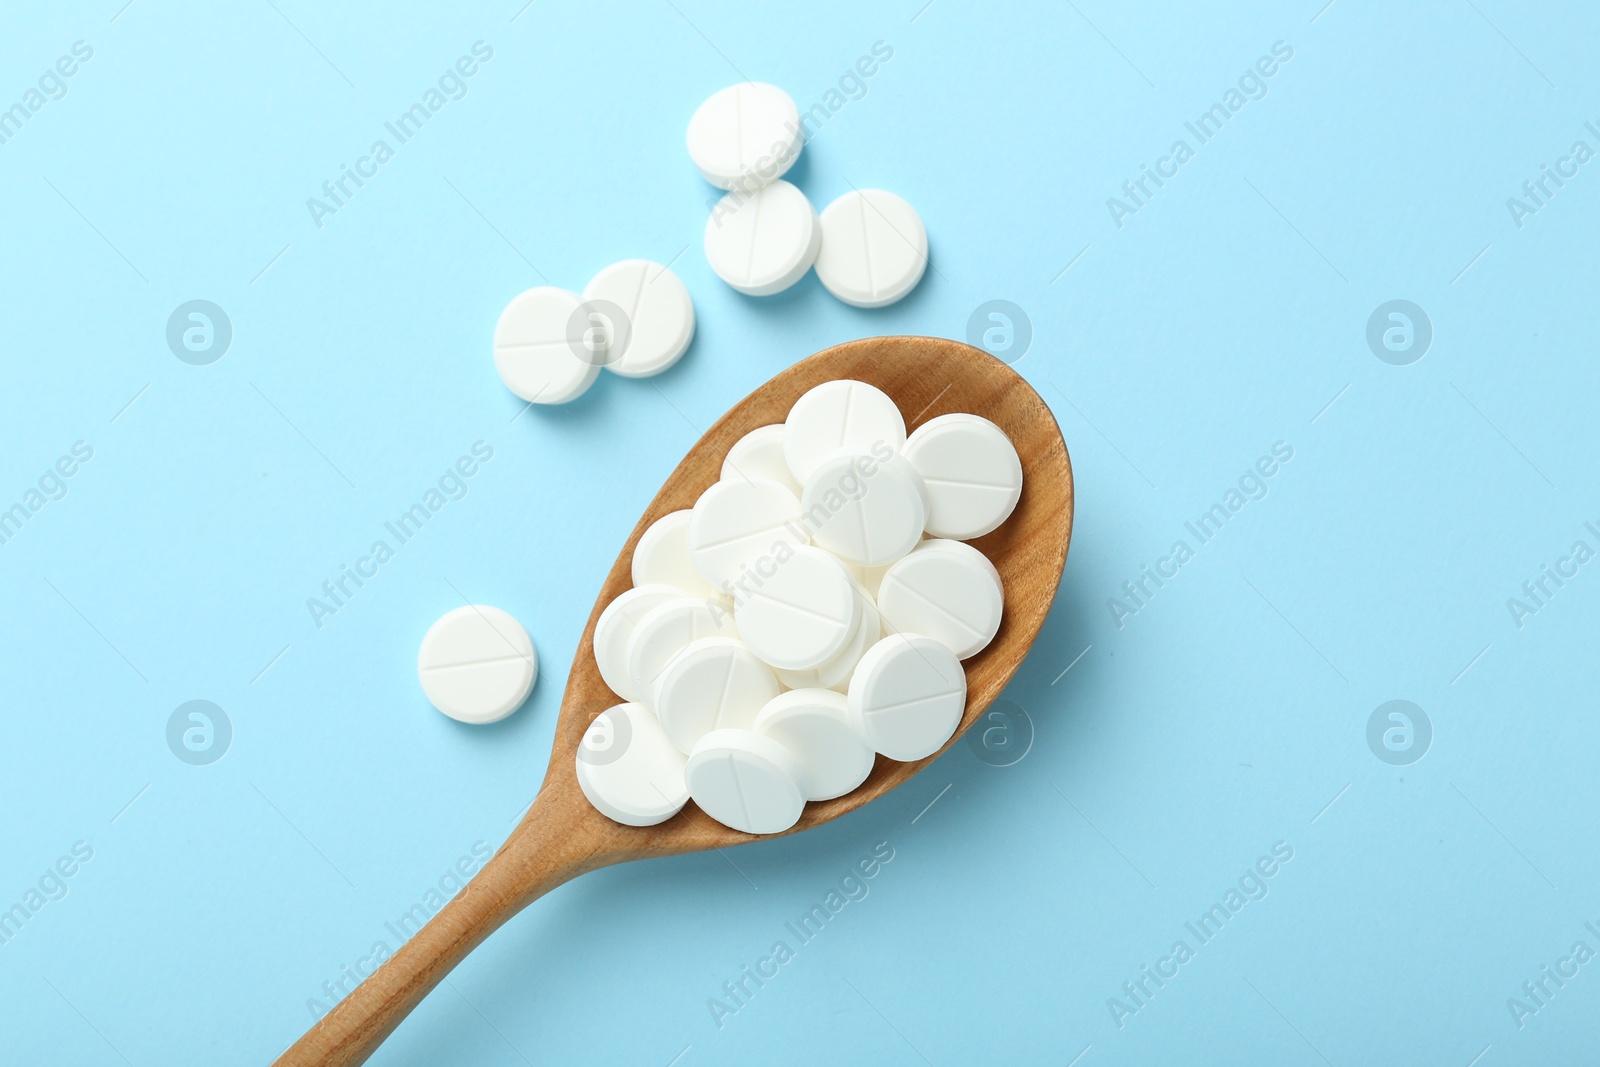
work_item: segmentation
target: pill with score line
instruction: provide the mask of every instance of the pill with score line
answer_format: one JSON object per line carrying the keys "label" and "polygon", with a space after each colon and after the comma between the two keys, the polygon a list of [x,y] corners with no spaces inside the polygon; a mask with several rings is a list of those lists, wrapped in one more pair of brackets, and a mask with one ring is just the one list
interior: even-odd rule
{"label": "pill with score line", "polygon": [[428,700],[442,713],[465,724],[488,724],[507,717],[524,703],[537,677],[537,656],[526,629],[509,613],[487,605],[468,605],[451,610],[433,624],[422,639],[418,657],[418,676]]}

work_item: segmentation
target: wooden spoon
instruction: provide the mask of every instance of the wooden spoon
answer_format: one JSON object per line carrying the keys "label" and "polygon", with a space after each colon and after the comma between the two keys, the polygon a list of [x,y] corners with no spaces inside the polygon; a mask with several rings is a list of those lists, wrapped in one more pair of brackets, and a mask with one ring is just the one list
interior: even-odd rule
{"label": "wooden spoon", "polygon": [[[760,839],[718,824],[692,804],[661,825],[643,828],[618,825],[596,812],[580,791],[574,769],[579,741],[596,715],[621,701],[601,679],[592,654],[593,629],[603,608],[631,585],[630,563],[638,537],[665,513],[691,507],[704,490],[718,480],[723,459],[734,442],[758,427],[781,422],[800,395],[823,381],[850,378],[872,383],[895,400],[911,429],[938,415],[959,411],[979,414],[997,424],[1015,444],[1025,475],[1020,505],[1002,528],[973,542],[999,569],[1005,588],[1005,615],[997,636],[984,651],[965,661],[969,696],[961,725],[947,749],[975,722],[1013,676],[1044,622],[1062,574],[1072,526],[1074,496],[1069,458],[1054,416],[1026,380],[988,353],[956,341],[922,337],[877,337],[842,344],[803,360],[764,384],[716,422],[673,472],[637,524],[600,590],[568,679],[544,783],[526,815],[493,857],[443,909],[276,1061],[279,1067],[361,1064],[454,966],[498,927],[540,896],[578,875],[615,863],[742,844]],[[843,797],[809,804],[790,834],[834,819],[899,786],[936,759],[899,763],[879,756],[866,783]]]}

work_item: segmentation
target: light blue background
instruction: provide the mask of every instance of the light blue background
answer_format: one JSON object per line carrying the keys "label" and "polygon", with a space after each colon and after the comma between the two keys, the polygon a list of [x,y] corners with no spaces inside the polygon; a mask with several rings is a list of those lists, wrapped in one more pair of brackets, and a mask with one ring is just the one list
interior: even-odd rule
{"label": "light blue background", "polygon": [[[0,107],[17,99],[78,39],[95,55],[0,151],[4,349],[0,507],[16,502],[79,439],[95,456],[0,552],[5,607],[2,908],[80,840],[95,854],[0,952],[8,1062],[265,1064],[312,1023],[308,1003],[478,841],[497,846],[536,790],[575,641],[615,552],[662,478],[720,413],[778,370],[825,345],[883,332],[964,336],[972,309],[997,297],[1024,307],[1036,336],[1017,365],[1056,412],[1075,462],[1078,513],[1071,555],[1051,620],[1007,695],[1030,714],[1037,738],[1021,763],[996,769],[961,744],[904,790],[792,840],[601,871],[559,889],[496,934],[396,1032],[373,1063],[1284,1063],[1548,1063],[1592,1060],[1600,963],[1590,963],[1519,1029],[1505,1003],[1600,921],[1594,704],[1600,564],[1589,564],[1519,629],[1505,603],[1600,521],[1594,362],[1600,163],[1592,163],[1518,229],[1505,202],[1600,120],[1592,8],[1483,1],[1167,5],[968,3],[721,5],[698,0],[377,6],[106,0],[8,16],[0,42]],[[935,266],[909,300],[879,312],[844,307],[810,278],[776,299],[744,299],[712,277],[698,244],[711,193],[685,157],[682,130],[704,96],[743,77],[776,82],[808,108],[880,40],[894,55],[811,141],[792,176],[819,207],[852,185],[896,190],[927,220]],[[606,378],[570,409],[521,412],[488,358],[493,320],[512,294],[537,283],[579,288],[600,266],[633,255],[672,262],[696,300],[700,332],[680,366],[652,382]],[[501,726],[464,728],[429,709],[414,677],[420,635],[463,597],[511,610],[535,637],[543,672],[531,703]],[[304,604],[480,439],[495,451],[469,487],[320,630]],[[879,841],[895,850],[870,887],[720,1030],[706,1004]],[[305,203],[480,39],[495,53],[452,101],[320,230]],[[1294,459],[1122,629],[1106,605],[1279,440]],[[1119,1029],[1107,1004],[1278,841],[1295,850],[1268,887]],[[1279,40],[1294,58],[1121,229],[1106,206]],[[1394,297],[1422,305],[1436,334],[1420,363],[1391,367],[1366,347],[1367,316]],[[180,363],[163,338],[173,308],[200,297],[226,309],[235,339],[213,366]],[[191,767],[167,750],[167,716],[191,698],[222,705],[235,734],[220,762]],[[1391,767],[1367,748],[1367,717],[1391,698],[1423,707],[1436,734],[1421,762]]]}

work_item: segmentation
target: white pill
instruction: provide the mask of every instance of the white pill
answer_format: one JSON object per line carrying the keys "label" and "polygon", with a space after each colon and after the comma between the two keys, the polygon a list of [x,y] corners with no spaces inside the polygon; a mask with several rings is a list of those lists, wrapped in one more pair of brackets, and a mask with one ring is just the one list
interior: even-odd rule
{"label": "white pill", "polygon": [[758,565],[770,566],[781,545],[791,549],[810,540],[800,522],[800,505],[795,495],[777,481],[755,478],[747,480],[719,481],[706,490],[694,505],[687,533],[688,545],[696,571],[715,587],[722,590],[726,582],[730,589]]}
{"label": "white pill", "polygon": [[[607,266],[588,283],[582,294],[586,312],[597,316],[592,322],[602,328],[605,345],[604,368],[624,377],[635,378],[654,376],[673,366],[686,351],[694,335],[695,319],[693,301],[683,283],[669,268],[648,260],[632,259]],[[621,324],[611,321],[619,308],[623,318]]]}
{"label": "white pill", "polygon": [[815,265],[820,282],[837,298],[856,307],[877,308],[898,301],[918,285],[928,262],[928,241],[925,227],[916,211],[900,196],[878,189],[854,190],[839,197],[821,213],[822,245]]}
{"label": "white pill", "polygon": [[1004,596],[1004,584],[999,572],[989,557],[973,546],[961,544],[950,539],[926,538],[920,547],[925,546],[931,551],[946,551],[960,556],[969,561],[977,563],[990,578],[1003,600]]}
{"label": "white pill", "polygon": [[704,734],[716,729],[751,728],[759,711],[781,691],[773,671],[738,640],[721,636],[694,641],[667,663],[655,689],[654,706],[663,728],[674,745],[687,754]]}
{"label": "white pill", "polygon": [[631,564],[631,575],[635,587],[657,584],[665,584],[681,590],[686,595],[704,599],[715,592],[695,568],[688,548],[687,535],[691,512],[685,509],[664,515],[646,529],[637,542]]}
{"label": "white pill", "polygon": [[927,512],[927,495],[920,476],[904,457],[894,452],[872,457],[843,449],[822,460],[808,480],[802,498],[802,519],[816,544],[857,565],[868,567],[886,566],[910,552],[922,538]]}
{"label": "white pill", "polygon": [[524,400],[544,404],[563,404],[583,394],[598,377],[601,364],[582,347],[583,331],[580,320],[574,320],[582,301],[576,294],[560,288],[545,286],[530,289],[513,298],[497,321],[493,343],[496,367],[507,388]]}
{"label": "white pill", "polygon": [[629,646],[637,624],[652,610],[665,604],[684,599],[685,593],[680,589],[666,585],[638,585],[616,597],[601,613],[593,633],[593,651],[601,677],[612,691],[626,700],[639,701],[649,697],[648,691],[638,689],[633,683],[628,660]]}
{"label": "white pill", "polygon": [[807,799],[814,801],[827,800],[849,793],[866,780],[874,765],[874,751],[857,732],[844,695],[827,689],[799,689],[779,695],[763,707],[755,720],[755,732],[780,742],[799,758],[806,768],[810,788]]}
{"label": "white pill", "polygon": [[624,703],[599,714],[580,740],[576,760],[576,774],[580,787],[592,805],[608,818],[627,826],[655,826],[676,814],[689,799],[685,776],[686,757],[670,743],[652,711],[640,703]]}
{"label": "white pill", "polygon": [[423,637],[418,656],[419,680],[429,701],[441,712],[463,723],[484,724],[504,719],[524,703],[537,677],[537,656],[528,633],[516,619],[500,609],[484,605],[471,605],[453,609],[435,622]]}
{"label": "white pill", "polygon": [[858,583],[855,592],[861,615],[855,633],[842,651],[816,667],[800,670],[776,670],[780,683],[791,689],[829,689],[844,692],[854,670],[867,649],[877,642],[882,635],[882,623],[880,614],[874,602]]}
{"label": "white pill", "polygon": [[770,84],[745,82],[720,90],[702,103],[691,118],[687,133],[687,146],[694,164],[706,180],[722,189],[755,189],[782,176],[798,157],[803,144],[797,107],[789,94]]}
{"label": "white pill", "polygon": [[821,230],[813,207],[800,190],[785,181],[777,181],[750,194],[739,191],[728,193],[714,208],[705,228],[704,243],[708,262],[716,274],[736,290],[751,296],[770,296],[791,287],[803,277],[815,261],[821,241]]}
{"label": "white pill", "polygon": [[725,480],[763,478],[779,482],[798,497],[803,488],[790,472],[783,454],[784,427],[781,423],[758,428],[745,435],[731,447],[722,465],[720,477]]}
{"label": "white pill", "polygon": [[959,659],[967,659],[987,646],[998,630],[1003,612],[1003,589],[996,570],[978,549],[959,541],[928,540],[888,569],[882,580],[877,601],[887,627],[893,631],[917,633],[944,643]]}
{"label": "white pill", "polygon": [[928,532],[938,537],[966,540],[982,536],[999,527],[1012,513],[1022,492],[1022,468],[1014,445],[1000,428],[981,416],[961,413],[938,416],[911,433],[902,453],[923,478],[929,498]]}
{"label": "white pill", "polygon": [[823,459],[840,448],[876,456],[900,450],[907,440],[903,416],[892,399],[872,385],[854,380],[841,379],[822,383],[803,394],[792,407],[784,424],[784,452],[787,465],[797,480],[805,485]]}
{"label": "white pill", "polygon": [[679,598],[652,609],[639,619],[628,642],[627,659],[630,684],[646,699],[652,699],[661,674],[672,659],[692,642],[714,636],[737,636],[731,612],[714,602],[711,606],[701,600]]}
{"label": "white pill", "polygon": [[738,831],[755,834],[773,834],[792,827],[802,812],[810,788],[805,767],[800,758],[780,742],[748,730],[716,730],[702,737],[688,758],[685,774],[690,796],[709,816]]}
{"label": "white pill", "polygon": [[887,636],[867,651],[851,680],[847,700],[855,726],[876,751],[894,760],[913,761],[933,754],[952,736],[964,712],[966,697],[966,675],[950,649],[941,642],[919,634],[903,633]]}
{"label": "white pill", "polygon": [[789,556],[755,572],[739,589],[733,612],[741,639],[763,662],[785,670],[801,670],[818,666],[843,651],[855,633],[862,613],[852,577],[837,559],[817,547],[800,546]]}

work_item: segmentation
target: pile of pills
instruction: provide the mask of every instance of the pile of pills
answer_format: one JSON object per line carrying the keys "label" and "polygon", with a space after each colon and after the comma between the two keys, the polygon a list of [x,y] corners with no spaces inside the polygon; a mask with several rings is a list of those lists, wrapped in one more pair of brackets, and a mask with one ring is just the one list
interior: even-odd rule
{"label": "pile of pills", "polygon": [[702,177],[728,193],[714,206],[703,237],[707,259],[714,272],[736,290],[754,296],[773,295],[797,283],[813,266],[824,287],[843,302],[866,309],[886,306],[906,296],[920,281],[928,261],[928,235],[918,213],[899,196],[879,189],[854,189],[835,200],[819,216],[803,192],[781,178],[798,158],[805,140],[802,119],[792,98],[780,88],[765,83],[741,83],[715,93],[694,112],[687,131],[688,151]]}
{"label": "pile of pills", "polygon": [[583,792],[600,812],[619,823],[647,827],[672,817],[691,799],[714,819],[743,832],[770,835],[794,826],[806,802],[847,795],[867,778],[877,754],[905,762],[938,752],[958,727],[967,701],[962,661],[985,648],[1000,628],[1003,582],[989,558],[965,541],[995,530],[1012,514],[1022,492],[1022,468],[1005,432],[976,414],[949,414],[932,419],[907,437],[903,415],[889,396],[865,382],[837,379],[812,388],[795,403],[784,423],[755,429],[730,448],[718,480],[691,509],[664,515],[641,534],[631,562],[632,587],[607,604],[594,627],[593,650],[602,679],[623,701],[595,718],[577,750],[576,773]]}
{"label": "pile of pills", "polygon": [[515,296],[503,311],[495,328],[493,346],[496,367],[507,388],[529,403],[561,404],[578,398],[596,381],[602,368],[625,378],[653,377],[674,365],[687,350],[694,333],[695,315],[691,297],[682,282],[668,267],[646,260],[632,258],[601,269],[580,294],[552,286],[535,287]]}

